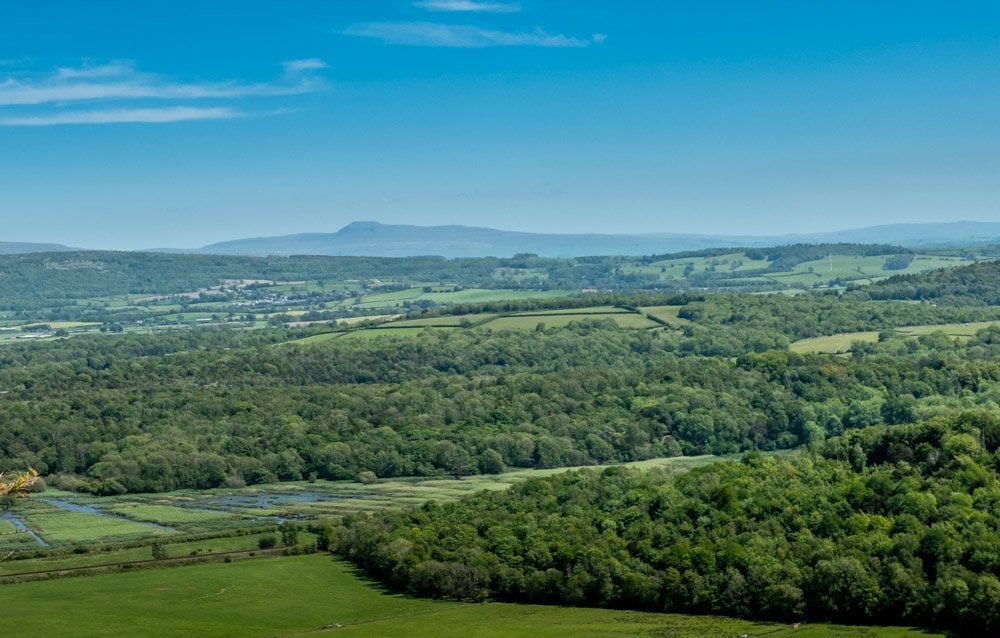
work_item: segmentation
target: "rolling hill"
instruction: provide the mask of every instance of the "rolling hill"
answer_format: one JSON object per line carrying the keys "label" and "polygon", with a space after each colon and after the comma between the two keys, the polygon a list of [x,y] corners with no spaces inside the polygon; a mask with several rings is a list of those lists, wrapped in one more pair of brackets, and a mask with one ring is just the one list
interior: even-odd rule
{"label": "rolling hill", "polygon": [[63,252],[67,251],[78,250],[64,245],[51,243],[4,242],[0,241],[0,254],[23,254],[45,252]]}

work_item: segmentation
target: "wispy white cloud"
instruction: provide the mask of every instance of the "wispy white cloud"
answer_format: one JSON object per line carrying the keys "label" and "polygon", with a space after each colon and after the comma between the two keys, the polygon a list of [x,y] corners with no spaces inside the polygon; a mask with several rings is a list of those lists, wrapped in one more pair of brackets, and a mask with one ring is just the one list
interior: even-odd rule
{"label": "wispy white cloud", "polygon": [[137,70],[132,62],[116,61],[105,64],[58,68],[43,74],[7,73],[6,79],[0,74],[0,126],[40,126],[70,124],[99,124],[137,122],[153,123],[228,119],[250,115],[272,115],[289,111],[285,109],[256,110],[251,114],[235,105],[242,98],[264,98],[302,94],[322,89],[326,86],[316,72],[327,67],[321,59],[311,58],[287,61],[283,65],[284,73],[270,83],[247,83],[236,81],[208,82],[184,82]]}
{"label": "wispy white cloud", "polygon": [[196,107],[178,106],[157,108],[132,108],[64,111],[44,114],[16,116],[0,116],[0,126],[40,126],[86,124],[137,123],[163,123],[202,120],[217,120],[244,117],[248,114],[226,107]]}
{"label": "wispy white cloud", "polygon": [[446,24],[427,22],[376,22],[357,24],[349,27],[342,32],[346,35],[372,38],[380,40],[388,44],[418,46],[469,48],[479,48],[499,46],[527,46],[557,48],[577,48],[589,46],[590,41],[559,34],[550,34],[541,29],[528,32],[518,32],[490,30],[470,25]]}
{"label": "wispy white cloud", "polygon": [[154,99],[162,100],[203,99],[227,99],[256,96],[277,96],[299,94],[316,90],[320,83],[314,78],[301,73],[322,68],[322,61],[315,59],[286,62],[286,73],[292,70],[303,77],[285,78],[278,82],[246,84],[234,81],[220,82],[176,82],[154,74],[137,72],[131,63],[117,62],[105,65],[74,68],[59,68],[54,73],[38,78],[21,79],[9,78],[0,82],[0,106],[33,105],[101,100]]}
{"label": "wispy white cloud", "polygon": [[311,71],[316,71],[328,68],[328,66],[323,60],[316,58],[311,58],[307,59],[303,59],[287,61],[282,64],[286,73],[299,73]]}
{"label": "wispy white cloud", "polygon": [[516,13],[520,11],[519,3],[497,2],[484,2],[469,0],[423,0],[413,3],[417,7],[428,11],[451,12],[509,13]]}
{"label": "wispy white cloud", "polygon": [[99,78],[118,77],[133,74],[135,74],[135,68],[133,62],[120,60],[101,65],[86,65],[79,67],[63,67],[57,68],[54,75],[56,79],[61,80],[94,79]]}

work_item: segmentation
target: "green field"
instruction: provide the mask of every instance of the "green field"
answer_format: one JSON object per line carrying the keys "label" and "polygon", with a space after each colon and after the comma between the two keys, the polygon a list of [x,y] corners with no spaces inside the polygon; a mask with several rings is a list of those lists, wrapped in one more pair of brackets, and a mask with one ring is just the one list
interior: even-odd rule
{"label": "green field", "polygon": [[689,320],[681,318],[677,315],[684,306],[653,306],[640,308],[641,312],[656,318],[672,326],[679,326],[689,324]]}
{"label": "green field", "polygon": [[853,343],[859,341],[870,343],[878,342],[879,335],[877,331],[845,333],[827,336],[803,339],[790,344],[789,348],[792,352],[803,353],[834,354],[842,354],[850,351]]}
{"label": "green field", "polygon": [[127,540],[167,534],[167,530],[121,518],[63,510],[33,499],[22,512],[18,512],[26,525],[49,543],[56,544],[95,542],[106,542],[118,540]]}
{"label": "green field", "polygon": [[882,638],[935,635],[908,629],[807,625],[795,629],[791,625],[751,622],[731,618],[492,603],[468,604],[418,599],[385,592],[381,587],[361,578],[349,564],[325,555],[318,554],[209,564],[8,585],[3,585],[4,610],[0,620],[0,632],[7,636],[19,632],[49,638],[93,636],[292,636],[309,634],[367,636],[666,636],[685,637],[754,635],[819,637],[834,636]]}
{"label": "green field", "polygon": [[[0,561],[0,577],[38,571],[76,569],[148,560],[152,558],[151,544],[147,542],[141,545],[113,546],[94,546],[84,553],[67,552],[57,552],[39,557],[22,558],[17,560]],[[258,540],[264,532],[255,534],[195,540],[173,540],[169,538],[161,538],[166,557],[171,558],[188,557],[219,552],[252,551],[258,548]],[[301,540],[308,540],[312,536],[301,534]]]}
{"label": "green field", "polygon": [[171,505],[167,505],[132,503],[123,503],[106,509],[106,511],[115,515],[142,522],[150,522],[167,526],[185,526],[197,528],[219,523],[221,519],[232,519],[230,515],[223,513],[215,513],[182,508]]}
{"label": "green field", "polygon": [[978,331],[991,326],[1000,325],[998,322],[972,322],[974,323],[954,324],[943,324],[920,326],[905,327],[896,329],[898,333],[908,336],[918,336],[941,331],[950,337],[966,338],[975,335]]}
{"label": "green field", "polygon": [[[879,333],[875,331],[844,333],[827,336],[803,339],[790,344],[789,348],[792,352],[805,353],[834,354],[843,354],[851,351],[852,344],[857,341],[872,343],[878,342]],[[942,332],[951,338],[966,339],[974,335],[978,331],[991,326],[1000,325],[996,322],[975,322],[973,323],[922,325],[896,328],[895,332],[908,337],[914,337]]]}

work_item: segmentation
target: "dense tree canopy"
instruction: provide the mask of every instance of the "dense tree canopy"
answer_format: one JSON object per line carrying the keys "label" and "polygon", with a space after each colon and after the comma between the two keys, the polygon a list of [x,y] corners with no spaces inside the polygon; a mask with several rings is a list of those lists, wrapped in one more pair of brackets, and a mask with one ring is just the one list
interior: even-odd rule
{"label": "dense tree canopy", "polygon": [[971,413],[935,419],[917,426],[875,427],[852,432],[815,447],[813,456],[765,457],[753,452],[738,462],[720,462],[679,476],[617,469],[573,472],[523,483],[504,493],[482,492],[455,503],[347,518],[336,549],[392,586],[422,595],[477,600],[489,597],[505,600],[605,606],[771,618],[938,625],[993,636],[1000,628],[1000,477],[997,472],[1000,419],[993,413]]}
{"label": "dense tree canopy", "polygon": [[551,467],[636,460],[660,456],[790,448],[863,426],[903,422],[953,409],[998,404],[998,340],[993,329],[963,344],[931,335],[918,339],[886,338],[849,359],[799,355],[782,350],[793,337],[846,327],[877,328],[899,322],[954,318],[965,311],[904,304],[877,307],[830,298],[720,297],[691,300],[681,312],[693,321],[681,331],[622,330],[609,322],[583,321],[566,328],[523,333],[480,330],[426,331],[415,338],[339,339],[323,344],[298,345],[293,338],[305,333],[286,330],[233,331],[207,330],[160,336],[78,337],[67,341],[7,348],[0,356],[0,471],[34,466],[65,487],[99,492],[152,491],[317,477],[342,479],[373,471],[377,476],[454,475],[500,471],[506,467]]}

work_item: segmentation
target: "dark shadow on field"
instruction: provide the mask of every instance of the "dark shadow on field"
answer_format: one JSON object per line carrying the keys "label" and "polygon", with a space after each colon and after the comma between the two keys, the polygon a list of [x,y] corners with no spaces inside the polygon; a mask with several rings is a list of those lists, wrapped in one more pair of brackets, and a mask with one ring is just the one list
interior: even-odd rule
{"label": "dark shadow on field", "polygon": [[395,597],[406,598],[417,600],[432,600],[430,599],[412,595],[400,590],[396,590],[385,583],[373,577],[367,572],[347,559],[332,553],[329,557],[331,562],[344,566],[349,574],[360,582],[382,595]]}

